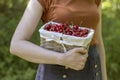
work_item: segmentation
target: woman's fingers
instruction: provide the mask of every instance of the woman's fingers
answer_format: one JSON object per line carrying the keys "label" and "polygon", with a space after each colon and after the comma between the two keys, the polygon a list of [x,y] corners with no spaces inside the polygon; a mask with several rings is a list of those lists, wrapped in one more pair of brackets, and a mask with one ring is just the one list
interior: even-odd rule
{"label": "woman's fingers", "polygon": [[82,70],[85,66],[87,59],[88,58],[81,55],[80,56],[78,60],[77,60],[75,64],[73,64],[71,68],[77,70]]}
{"label": "woman's fingers", "polygon": [[63,57],[63,62],[62,60],[63,64],[63,65],[68,66],[70,68],[77,70],[82,70],[84,67],[87,60],[88,54],[86,49],[81,47],[82,48],[75,48],[71,50],[70,50],[67,52],[66,53]]}
{"label": "woman's fingers", "polygon": [[87,58],[88,57],[82,56],[80,56],[81,62],[86,62]]}
{"label": "woman's fingers", "polygon": [[73,66],[73,69],[77,70],[81,70],[84,69],[85,65],[85,63],[84,63],[80,62],[82,63],[77,64],[79,65]]}
{"label": "woman's fingers", "polygon": [[73,50],[74,52],[83,54],[87,53],[87,50],[85,48],[81,47],[82,48],[74,48]]}

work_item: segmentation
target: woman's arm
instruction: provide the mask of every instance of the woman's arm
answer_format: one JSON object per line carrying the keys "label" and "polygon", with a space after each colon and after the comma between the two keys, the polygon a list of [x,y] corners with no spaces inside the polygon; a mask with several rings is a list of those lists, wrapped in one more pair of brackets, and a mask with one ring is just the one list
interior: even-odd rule
{"label": "woman's arm", "polygon": [[87,51],[86,51],[82,48],[76,48],[69,51],[64,54],[57,52],[52,51],[42,48],[41,47],[34,44],[29,41],[42,15],[43,9],[41,5],[39,4],[37,0],[30,0],[22,18],[17,27],[12,39],[10,47],[10,52],[15,55],[28,61],[35,63],[52,64],[64,65],[64,66],[66,65],[71,68],[77,70],[83,69],[85,63],[87,58],[87,56],[83,56],[79,53],[87,53]]}
{"label": "woman's arm", "polygon": [[58,62],[58,60],[61,55],[62,54],[57,54],[57,52],[53,52],[42,48],[28,41],[32,35],[42,15],[43,9],[41,5],[39,4],[37,0],[30,0],[27,6],[22,18],[17,27],[12,39],[10,48],[10,52],[15,55],[20,57],[31,62],[38,63],[44,63],[53,64],[51,63],[57,64]]}
{"label": "woman's arm", "polygon": [[105,51],[102,37],[102,27],[101,23],[102,25],[101,20],[102,20],[101,17],[101,5],[99,8],[100,17],[100,21],[98,25],[97,29],[96,33],[97,31],[97,36],[98,44],[100,45],[98,45],[100,53],[99,55],[100,55],[101,64],[102,74],[103,79],[101,80],[107,80],[107,75],[106,68],[106,64]]}

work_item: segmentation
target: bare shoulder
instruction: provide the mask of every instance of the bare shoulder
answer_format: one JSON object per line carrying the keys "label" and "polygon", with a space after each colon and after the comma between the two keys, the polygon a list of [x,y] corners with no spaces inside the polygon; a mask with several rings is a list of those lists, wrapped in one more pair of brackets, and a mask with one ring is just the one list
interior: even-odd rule
{"label": "bare shoulder", "polygon": [[12,39],[13,41],[15,40],[19,41],[17,40],[29,40],[35,30],[35,29],[38,24],[38,23],[41,18],[43,11],[43,9],[41,5],[38,1],[39,0],[29,0],[28,4],[23,14],[23,16],[22,16],[20,21],[19,24],[18,24]]}
{"label": "bare shoulder", "polygon": [[41,8],[42,10],[42,6],[38,0],[29,0],[28,7],[30,7],[36,9],[40,9]]}
{"label": "bare shoulder", "polygon": [[97,38],[102,38],[102,5],[100,4],[98,8],[99,13],[100,17],[100,19],[96,29],[98,30],[96,30]]}

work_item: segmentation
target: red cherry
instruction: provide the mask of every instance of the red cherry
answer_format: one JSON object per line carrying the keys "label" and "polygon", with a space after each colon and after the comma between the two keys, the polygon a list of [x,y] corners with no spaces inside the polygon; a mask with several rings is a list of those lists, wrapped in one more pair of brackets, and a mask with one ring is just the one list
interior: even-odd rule
{"label": "red cherry", "polygon": [[64,30],[66,31],[71,31],[71,27],[70,29],[69,27]]}
{"label": "red cherry", "polygon": [[63,31],[63,29],[60,29],[58,32],[62,33]]}
{"label": "red cherry", "polygon": [[80,29],[79,28],[79,32],[82,32],[84,30]]}
{"label": "red cherry", "polygon": [[68,27],[69,25],[66,23],[65,23],[60,24],[64,27]]}
{"label": "red cherry", "polygon": [[83,37],[85,35],[82,31],[79,35],[81,37]]}
{"label": "red cherry", "polygon": [[51,28],[52,27],[51,24],[47,24],[44,29],[49,31]]}
{"label": "red cherry", "polygon": [[87,35],[82,36],[85,37],[87,37]]}
{"label": "red cherry", "polygon": [[75,25],[74,24],[73,29],[78,30],[79,28],[79,26]]}
{"label": "red cherry", "polygon": [[89,31],[88,29],[79,29],[79,26],[75,25],[71,28],[71,27],[68,26],[70,25],[63,23],[59,24],[51,24],[53,25],[50,24],[46,25],[44,29],[50,31],[62,33],[67,35],[71,35],[79,37],[86,37],[88,35]]}
{"label": "red cherry", "polygon": [[61,25],[60,23],[59,28],[64,28],[65,27],[62,23]]}
{"label": "red cherry", "polygon": [[88,34],[88,29],[85,29],[83,30],[84,34]]}
{"label": "red cherry", "polygon": [[73,32],[73,36],[79,36],[80,32],[79,34],[79,31],[75,32]]}
{"label": "red cherry", "polygon": [[66,31],[66,35],[72,35],[72,31],[68,31],[67,33]]}

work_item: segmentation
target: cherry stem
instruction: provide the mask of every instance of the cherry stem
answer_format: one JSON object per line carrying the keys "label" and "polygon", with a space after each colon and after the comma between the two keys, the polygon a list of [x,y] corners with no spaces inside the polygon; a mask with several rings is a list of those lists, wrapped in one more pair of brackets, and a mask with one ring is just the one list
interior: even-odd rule
{"label": "cherry stem", "polygon": [[83,22],[83,21],[81,21],[80,24],[81,27]]}

